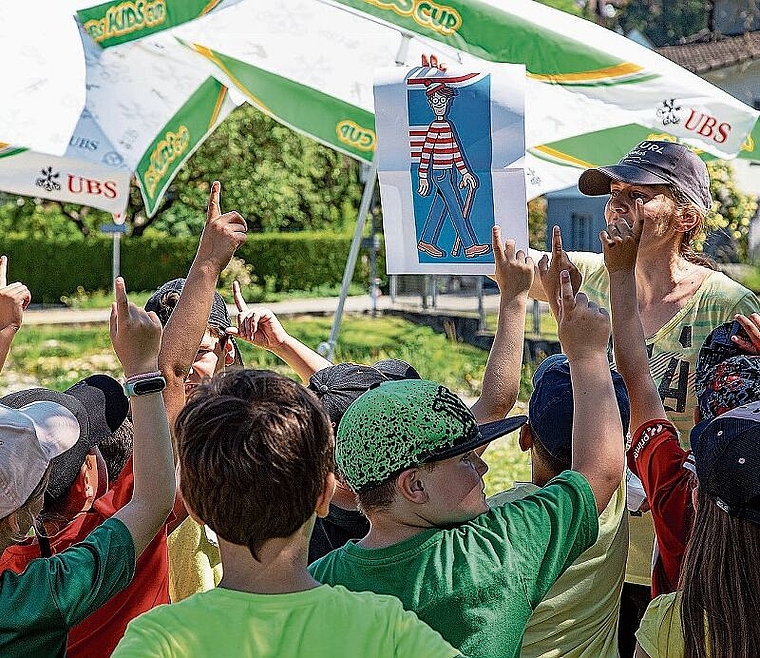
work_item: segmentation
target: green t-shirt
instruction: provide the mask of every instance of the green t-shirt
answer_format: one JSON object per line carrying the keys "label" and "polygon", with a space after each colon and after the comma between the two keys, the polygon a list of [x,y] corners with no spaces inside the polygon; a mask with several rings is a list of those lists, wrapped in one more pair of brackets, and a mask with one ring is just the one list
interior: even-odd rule
{"label": "green t-shirt", "polygon": [[133,577],[135,566],[135,550],[133,540],[126,526],[117,519],[111,518],[96,528],[80,543],[54,556],[32,560],[20,576],[8,570],[0,573],[0,654],[3,658],[39,656],[65,656],[68,629],[78,624],[115,594],[129,584]]}
{"label": "green t-shirt", "polygon": [[[599,530],[597,542],[582,554],[558,579],[533,612],[527,625],[520,654],[521,658],[618,658],[618,622],[621,593],[628,549],[628,516],[626,508],[626,485],[624,478],[599,519]],[[490,506],[501,505],[539,491],[538,487],[530,483],[523,483],[487,499]]]}
{"label": "green t-shirt", "polygon": [[565,471],[536,493],[486,512],[469,522],[450,529],[428,529],[406,540],[385,548],[364,549],[352,541],[310,565],[311,574],[321,582],[340,584],[354,591],[370,591],[398,596],[407,610],[412,610],[466,656],[488,658],[507,658],[518,655],[524,630],[532,611],[560,575],[579,555],[596,541],[598,529],[596,502],[587,480],[578,472]]}
{"label": "green t-shirt", "polygon": [[220,588],[194,595],[176,604],[160,606],[131,621],[113,656],[121,658],[211,656],[298,658],[305,656],[317,658],[394,657],[452,657],[460,654],[413,614],[404,610],[398,600],[365,592],[350,592],[344,588],[323,585],[309,590],[285,594],[256,594]]}
{"label": "green t-shirt", "polygon": [[[651,373],[658,387],[669,418],[679,431],[682,444],[687,447],[690,432],[694,424],[693,413],[697,403],[694,390],[694,380],[696,360],[704,339],[715,327],[733,318],[736,313],[749,314],[760,311],[760,303],[754,293],[720,272],[715,271],[709,274],[685,306],[651,337],[647,337],[646,341],[650,356],[649,363]],[[568,255],[584,277],[581,291],[588,295],[590,300],[605,308],[610,309],[609,277],[604,264],[603,255],[583,252],[573,252]]]}

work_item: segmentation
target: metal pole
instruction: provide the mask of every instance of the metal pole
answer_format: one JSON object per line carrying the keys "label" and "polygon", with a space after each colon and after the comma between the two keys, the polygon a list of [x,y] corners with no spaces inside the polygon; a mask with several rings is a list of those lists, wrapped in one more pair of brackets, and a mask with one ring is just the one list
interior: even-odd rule
{"label": "metal pole", "polygon": [[114,295],[115,293],[115,280],[120,274],[120,243],[121,233],[113,233],[112,252],[112,280],[114,287]]}
{"label": "metal pole", "polygon": [[337,307],[335,313],[329,339],[318,346],[317,351],[329,360],[333,358],[341,323],[344,306],[348,291],[354,272],[362,239],[363,231],[374,192],[374,188],[377,176],[377,157],[375,156],[370,167],[365,184],[362,198],[360,204],[355,230],[344,272],[342,286]]}
{"label": "metal pole", "polygon": [[483,276],[478,276],[476,280],[477,300],[478,300],[479,332],[484,332],[486,329],[486,320],[483,296]]}

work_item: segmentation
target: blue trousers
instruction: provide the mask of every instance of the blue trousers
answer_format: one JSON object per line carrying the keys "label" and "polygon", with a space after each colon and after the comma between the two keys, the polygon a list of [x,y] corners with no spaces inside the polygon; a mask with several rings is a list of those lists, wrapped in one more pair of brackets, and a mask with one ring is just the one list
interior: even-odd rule
{"label": "blue trousers", "polygon": [[443,169],[431,169],[429,180],[434,198],[428,212],[420,240],[436,246],[446,217],[450,217],[454,227],[465,249],[477,244],[477,237],[468,218],[464,217],[461,198],[457,189],[454,168]]}

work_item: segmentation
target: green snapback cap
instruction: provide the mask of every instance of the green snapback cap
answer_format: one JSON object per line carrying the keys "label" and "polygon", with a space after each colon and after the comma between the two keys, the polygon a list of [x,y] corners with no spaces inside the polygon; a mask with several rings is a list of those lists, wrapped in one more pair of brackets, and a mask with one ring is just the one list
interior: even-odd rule
{"label": "green snapback cap", "polygon": [[470,410],[459,397],[444,386],[431,381],[415,379],[385,382],[363,394],[349,406],[339,425],[336,440],[336,462],[348,485],[357,493],[373,488],[406,469],[466,453],[521,426],[526,420],[524,416],[512,417],[483,426],[488,429],[482,432]]}

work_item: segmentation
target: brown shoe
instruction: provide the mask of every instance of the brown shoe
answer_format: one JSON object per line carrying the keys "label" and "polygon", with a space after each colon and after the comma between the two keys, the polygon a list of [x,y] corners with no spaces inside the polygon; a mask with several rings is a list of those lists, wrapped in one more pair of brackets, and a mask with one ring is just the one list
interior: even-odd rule
{"label": "brown shoe", "polygon": [[446,258],[446,253],[435,245],[420,240],[417,245],[418,250],[427,254],[432,257],[437,258]]}
{"label": "brown shoe", "polygon": [[464,254],[466,258],[473,258],[487,254],[491,251],[491,246],[487,244],[475,244],[464,250]]}

